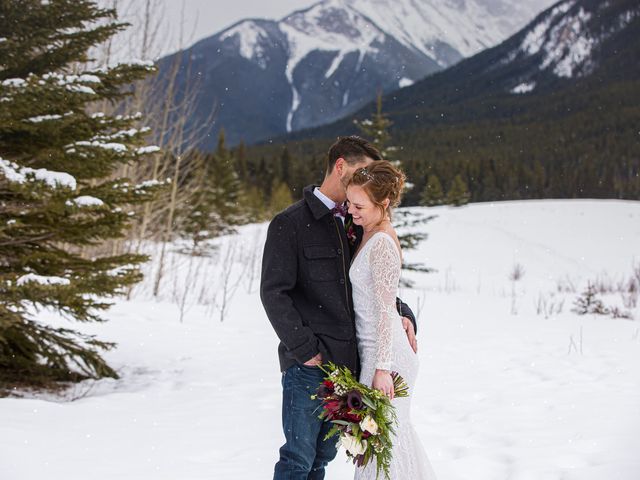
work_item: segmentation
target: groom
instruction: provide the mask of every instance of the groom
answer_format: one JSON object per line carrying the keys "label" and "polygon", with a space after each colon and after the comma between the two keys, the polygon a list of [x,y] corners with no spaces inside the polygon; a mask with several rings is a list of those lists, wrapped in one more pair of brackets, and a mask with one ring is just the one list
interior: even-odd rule
{"label": "groom", "polygon": [[[351,259],[363,235],[360,227],[353,225],[344,205],[346,199],[345,184],[355,170],[381,158],[379,151],[361,137],[340,137],[329,151],[325,177],[320,187],[309,186],[304,189],[303,199],[276,215],[270,224],[264,249],[261,282],[261,299],[269,319],[281,342],[278,349],[283,391],[282,420],[286,442],[280,449],[280,458],[275,467],[274,480],[319,480],[324,478],[326,466],[337,454],[335,440],[323,440],[331,425],[318,419],[320,401],[310,399],[325,376],[318,366],[329,361],[349,367],[357,376],[359,366],[351,288],[348,273]],[[415,319],[409,307],[398,300],[398,307],[409,342],[416,351]]]}

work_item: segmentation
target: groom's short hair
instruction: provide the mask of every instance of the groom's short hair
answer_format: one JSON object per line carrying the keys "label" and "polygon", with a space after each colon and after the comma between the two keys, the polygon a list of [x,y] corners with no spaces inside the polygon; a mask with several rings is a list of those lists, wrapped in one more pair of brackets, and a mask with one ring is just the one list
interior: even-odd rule
{"label": "groom's short hair", "polygon": [[332,172],[336,162],[340,158],[344,158],[348,164],[354,164],[362,162],[367,157],[373,160],[383,160],[379,150],[366,140],[355,135],[338,137],[338,139],[330,148],[328,153],[326,174],[330,174]]}

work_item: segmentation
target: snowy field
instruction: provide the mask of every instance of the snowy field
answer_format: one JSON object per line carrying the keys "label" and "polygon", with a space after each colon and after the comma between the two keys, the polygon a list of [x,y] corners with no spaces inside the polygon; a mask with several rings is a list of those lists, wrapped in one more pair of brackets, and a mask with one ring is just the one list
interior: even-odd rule
{"label": "snowy field", "polygon": [[[524,201],[412,210],[437,216],[423,227],[430,235],[416,251],[405,252],[407,262],[423,261],[438,272],[412,275],[415,286],[400,293],[419,315],[419,349],[421,372],[414,396],[413,420],[440,480],[639,480],[640,472],[640,307],[631,308],[632,320],[572,313],[573,302],[590,281],[598,284],[604,304],[624,309],[625,298],[617,290],[631,277],[633,264],[640,265],[640,202],[602,201]],[[260,256],[266,225],[244,227],[240,235],[223,239],[216,257],[191,261],[188,257],[172,252],[158,302],[151,298],[153,264],[146,266],[151,275],[135,290],[131,301],[119,301],[108,314],[109,323],[78,326],[120,346],[105,355],[122,378],[80,384],[61,397],[0,398],[0,480],[196,480],[269,479],[283,438],[280,428],[280,378],[276,352],[277,340],[263,312],[257,292]],[[329,469],[327,479],[351,479],[352,470],[341,451]],[[524,273],[518,281],[509,279],[518,264]],[[41,321],[67,324],[44,312]]]}

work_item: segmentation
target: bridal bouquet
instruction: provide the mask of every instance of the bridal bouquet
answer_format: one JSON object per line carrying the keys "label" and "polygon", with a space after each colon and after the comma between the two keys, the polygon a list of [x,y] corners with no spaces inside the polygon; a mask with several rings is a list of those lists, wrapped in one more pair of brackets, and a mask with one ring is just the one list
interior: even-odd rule
{"label": "bridal bouquet", "polygon": [[[366,466],[371,461],[376,460],[376,477],[382,471],[389,479],[389,467],[391,458],[392,438],[396,421],[395,409],[386,395],[379,391],[359,383],[348,368],[329,363],[321,368],[327,375],[312,398],[322,399],[322,411],[319,418],[332,422],[333,426],[326,436],[325,440],[339,434],[341,444],[345,449],[349,458],[353,459],[353,463],[360,467]],[[408,397],[408,386],[402,377],[396,372],[391,372],[396,397]]]}

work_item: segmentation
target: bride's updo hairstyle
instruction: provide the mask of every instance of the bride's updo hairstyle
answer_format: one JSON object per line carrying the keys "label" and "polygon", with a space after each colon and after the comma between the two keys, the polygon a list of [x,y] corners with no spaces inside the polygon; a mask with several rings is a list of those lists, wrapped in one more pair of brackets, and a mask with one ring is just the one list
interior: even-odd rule
{"label": "bride's updo hairstyle", "polygon": [[[373,162],[366,167],[357,169],[347,184],[347,188],[351,185],[356,185],[362,187],[372,202],[381,210],[383,219],[386,213],[391,219],[391,209],[399,205],[404,187],[406,178],[405,174],[388,161],[383,160]],[[384,202],[387,198],[390,201],[389,206],[385,209]]]}

